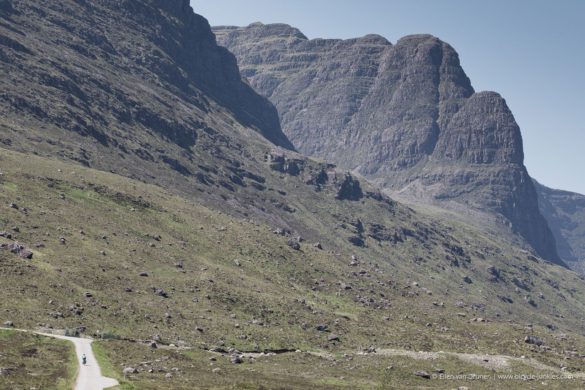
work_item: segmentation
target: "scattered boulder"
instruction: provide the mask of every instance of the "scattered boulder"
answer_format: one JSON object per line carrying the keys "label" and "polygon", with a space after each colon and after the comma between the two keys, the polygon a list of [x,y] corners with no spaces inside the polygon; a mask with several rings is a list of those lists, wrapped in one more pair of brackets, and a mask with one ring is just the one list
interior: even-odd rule
{"label": "scattered boulder", "polygon": [[70,305],[69,308],[69,310],[71,313],[79,316],[83,314],[84,310],[85,309],[77,304],[74,305]]}
{"label": "scattered boulder", "polygon": [[15,203],[11,203],[10,202],[9,207],[13,209],[19,210],[19,206]]}
{"label": "scattered boulder", "polygon": [[155,341],[151,341],[153,342],[150,342],[149,346],[151,347],[149,348],[156,349],[158,348],[158,344]]}
{"label": "scattered boulder", "polygon": [[339,342],[340,340],[339,336],[335,334],[331,334],[328,338],[329,343],[330,342],[334,342],[335,341]]}
{"label": "scattered boulder", "polygon": [[139,275],[141,277],[147,277],[149,276],[147,272],[140,272]]}
{"label": "scattered boulder", "polygon": [[3,327],[8,328],[12,328],[14,327],[14,323],[11,321],[6,321],[3,323]]}
{"label": "scattered boulder", "polygon": [[1,231],[0,233],[0,237],[4,237],[8,239],[11,239],[12,237],[11,233],[5,231]]}
{"label": "scattered boulder", "polygon": [[297,240],[291,239],[289,239],[287,244],[288,244],[289,248],[290,247],[294,250],[300,250],[301,248],[300,244]]}
{"label": "scattered boulder", "polygon": [[324,331],[328,331],[328,325],[324,324],[320,324],[316,326],[316,330],[324,332]]}
{"label": "scattered boulder", "polygon": [[317,242],[313,244],[313,247],[317,249],[322,250],[323,248],[321,243],[319,242]]}
{"label": "scattered boulder", "polygon": [[93,295],[91,292],[85,292],[84,295],[86,298],[90,298],[94,296]]}
{"label": "scattered boulder", "polygon": [[242,357],[236,354],[235,354],[231,356],[230,360],[232,364],[239,364],[243,363],[243,361]]}
{"label": "scattered boulder", "polygon": [[8,250],[12,253],[19,256],[19,257],[28,259],[32,259],[33,255],[33,252],[28,249],[24,246],[16,242],[11,242],[13,243],[4,243],[0,245],[0,249],[3,249]]}
{"label": "scattered boulder", "polygon": [[532,336],[527,336],[523,339],[525,343],[535,345],[540,346],[544,345],[544,341],[536,337]]}
{"label": "scattered boulder", "polygon": [[277,228],[272,232],[275,234],[285,236],[290,234],[290,231],[288,229],[284,228]]}
{"label": "scattered boulder", "polygon": [[416,371],[415,374],[415,376],[421,377],[427,379],[431,379],[431,375],[428,372],[424,371]]}
{"label": "scattered boulder", "polygon": [[123,373],[125,377],[126,376],[132,374],[136,374],[137,372],[137,370],[135,368],[131,367],[127,367],[123,369]]}
{"label": "scattered boulder", "polygon": [[472,284],[473,283],[471,278],[469,276],[465,276],[463,279],[464,282],[468,284]]}

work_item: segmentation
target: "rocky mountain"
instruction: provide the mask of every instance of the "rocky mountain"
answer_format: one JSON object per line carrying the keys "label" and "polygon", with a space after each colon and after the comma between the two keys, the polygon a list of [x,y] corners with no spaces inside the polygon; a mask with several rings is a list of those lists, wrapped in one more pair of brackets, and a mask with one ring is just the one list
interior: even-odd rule
{"label": "rocky mountain", "polygon": [[[418,211],[386,196],[362,177],[295,152],[280,129],[275,108],[242,81],[233,56],[218,46],[207,22],[180,0],[1,0],[0,5],[0,65],[2,69],[0,100],[0,322],[2,326],[90,336],[100,365],[125,388],[145,389],[244,388],[273,388],[276,382],[292,389],[405,388],[444,386],[443,382],[430,382],[425,372],[492,374],[515,367],[527,374],[583,372],[585,289],[582,277],[517,246],[496,233],[432,212]],[[77,362],[60,349],[43,348],[40,337],[12,337],[15,332],[0,330],[0,388],[58,388],[69,382]],[[476,386],[473,379],[457,381],[457,386]],[[413,359],[417,350],[434,359]]]}
{"label": "rocky mountain", "polygon": [[381,36],[373,35],[347,40],[325,39],[307,39],[298,29],[282,24],[267,25],[256,23],[246,27],[214,27],[219,42],[235,54],[243,74],[254,88],[273,102],[278,110],[284,132],[300,152],[334,162],[347,169],[356,171],[398,195],[452,207],[454,203],[495,214],[502,223],[523,237],[542,256],[552,261],[561,263],[556,252],[554,238],[539,210],[535,189],[523,164],[523,148],[520,130],[504,99],[495,92],[475,92],[460,65],[458,55],[450,45],[430,35],[407,36],[392,44]]}
{"label": "rocky mountain", "polygon": [[585,195],[566,191],[551,189],[533,180],[538,195],[539,205],[542,214],[547,221],[556,239],[559,256],[572,268],[582,273],[585,273]]}

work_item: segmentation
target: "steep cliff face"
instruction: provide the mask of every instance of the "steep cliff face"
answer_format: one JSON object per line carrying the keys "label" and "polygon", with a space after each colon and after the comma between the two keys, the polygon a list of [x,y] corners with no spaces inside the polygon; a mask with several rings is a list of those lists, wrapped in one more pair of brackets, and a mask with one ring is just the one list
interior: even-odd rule
{"label": "steep cliff face", "polygon": [[540,210],[547,221],[556,239],[559,256],[572,268],[585,275],[585,195],[566,191],[552,189],[540,184],[534,180],[534,184],[538,195]]}
{"label": "steep cliff face", "polygon": [[381,36],[372,35],[350,40],[308,39],[298,30],[286,25],[265,25],[258,23],[243,28],[229,27],[214,27],[218,41],[237,56],[242,73],[254,88],[273,102],[278,110],[284,132],[299,151],[335,162],[348,169],[356,170],[389,190],[420,199],[421,194],[428,201],[445,205],[454,201],[466,206],[494,213],[532,245],[540,255],[552,261],[559,261],[555,248],[554,238],[539,211],[535,190],[523,164],[523,150],[520,130],[503,98],[494,92],[475,92],[460,65],[458,55],[450,45],[430,35],[415,35],[404,37],[393,45]]}
{"label": "steep cliff face", "polygon": [[[224,48],[218,46],[206,19],[192,12],[187,0],[164,1],[158,0],[94,1],[68,1],[56,2],[2,1],[3,22],[0,26],[0,65],[4,74],[11,76],[1,78],[0,113],[10,121],[4,121],[1,131],[3,142],[21,150],[53,153],[57,148],[62,155],[96,167],[112,169],[120,166],[105,158],[115,149],[126,157],[155,161],[174,158],[145,138],[149,133],[171,141],[185,153],[201,139],[210,123],[206,118],[210,113],[223,111],[245,127],[256,131],[280,146],[291,149],[291,144],[281,131],[276,110],[267,100],[242,81],[235,58]],[[82,141],[88,137],[98,141],[99,145]],[[82,151],[77,144],[86,144]]]}

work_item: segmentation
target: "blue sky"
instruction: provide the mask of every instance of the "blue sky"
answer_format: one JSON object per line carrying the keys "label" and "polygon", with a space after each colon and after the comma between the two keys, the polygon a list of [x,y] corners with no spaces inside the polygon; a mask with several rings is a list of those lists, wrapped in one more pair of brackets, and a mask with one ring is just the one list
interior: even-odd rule
{"label": "blue sky", "polygon": [[264,23],[284,22],[297,27],[310,38],[349,38],[376,32],[394,42],[404,35],[416,33],[430,33],[449,43],[458,51],[462,64],[476,91],[487,90],[497,91],[505,98],[522,130],[525,150],[525,163],[531,175],[542,183],[550,187],[585,193],[585,121],[581,118],[585,113],[585,1],[577,0],[548,1],[536,0],[314,0],[190,0],[194,10],[208,19],[212,25],[247,25],[258,20]]}

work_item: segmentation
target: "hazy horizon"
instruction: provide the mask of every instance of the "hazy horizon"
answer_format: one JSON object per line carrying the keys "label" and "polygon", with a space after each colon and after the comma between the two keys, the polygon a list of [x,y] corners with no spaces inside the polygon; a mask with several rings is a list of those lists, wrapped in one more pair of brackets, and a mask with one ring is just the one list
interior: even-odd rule
{"label": "hazy horizon", "polygon": [[585,29],[580,20],[585,14],[585,2],[569,1],[559,4],[543,1],[522,0],[512,3],[501,0],[485,3],[456,0],[437,2],[426,0],[392,1],[372,0],[358,3],[350,0],[332,1],[239,0],[190,0],[194,10],[208,19],[211,25],[246,25],[259,21],[263,23],[286,23],[298,28],[310,38],[351,38],[372,33],[382,35],[394,44],[402,36],[418,33],[430,33],[451,44],[459,54],[462,65],[476,91],[489,90],[498,92],[505,98],[521,129],[524,141],[525,163],[532,177],[546,186],[585,194],[585,177],[579,176],[576,171],[579,167],[585,167],[585,153],[581,150],[585,143],[585,130],[579,114],[585,100],[585,75],[581,72],[585,65],[585,54],[580,48]]}

